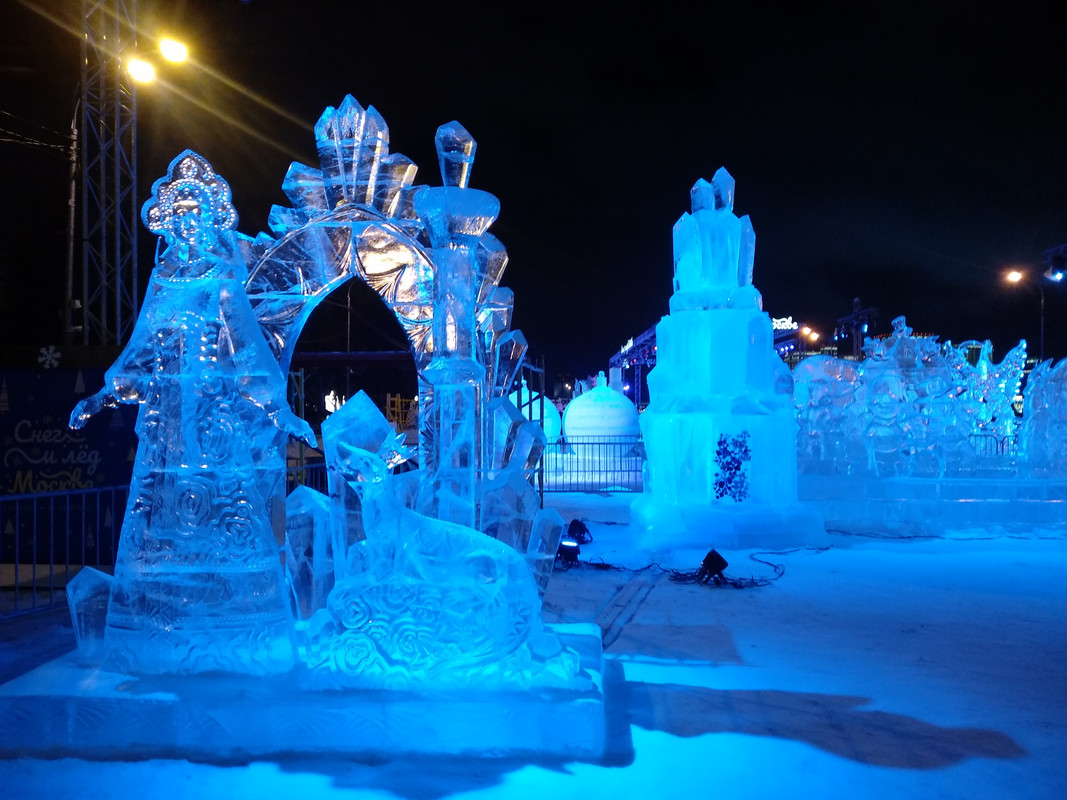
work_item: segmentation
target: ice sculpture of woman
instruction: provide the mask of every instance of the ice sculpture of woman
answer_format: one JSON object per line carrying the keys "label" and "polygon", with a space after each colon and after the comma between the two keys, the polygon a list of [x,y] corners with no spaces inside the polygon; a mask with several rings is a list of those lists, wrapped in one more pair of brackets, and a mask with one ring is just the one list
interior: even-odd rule
{"label": "ice sculpture of woman", "polygon": [[104,388],[75,407],[70,425],[78,429],[99,409],[122,402],[140,404],[137,428],[139,443],[108,609],[105,640],[110,658],[126,670],[141,674],[221,671],[254,674],[282,673],[294,664],[291,611],[268,506],[277,480],[278,446],[289,434],[314,444],[314,433],[287,405],[285,380],[260,331],[244,289],[246,269],[236,246],[236,217],[227,185],[201,156],[186,150],[171,163],[167,177],[157,181],[142,211],[143,222],[165,242],[152,275],[146,299],[128,345],[106,375]]}

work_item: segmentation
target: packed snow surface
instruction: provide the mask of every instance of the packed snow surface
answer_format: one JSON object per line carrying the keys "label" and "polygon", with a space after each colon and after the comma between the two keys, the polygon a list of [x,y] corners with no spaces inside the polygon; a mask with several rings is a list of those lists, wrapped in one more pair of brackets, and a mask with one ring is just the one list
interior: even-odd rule
{"label": "packed snow surface", "polygon": [[[0,786],[12,798],[218,797],[417,798],[667,797],[695,793],[747,798],[780,797],[1067,798],[1067,627],[1067,530],[1049,527],[1022,538],[971,530],[968,537],[893,539],[832,533],[828,549],[785,552],[725,551],[727,579],[774,579],[779,564],[783,574],[765,586],[741,589],[673,581],[669,570],[688,571],[699,567],[703,551],[661,553],[653,566],[628,525],[630,494],[547,494],[544,500],[566,519],[585,518],[594,540],[581,546],[580,565],[555,575],[545,601],[545,621],[596,621],[605,632],[608,753],[598,762],[555,760],[396,759],[364,763],[327,758],[221,765],[159,760],[141,762],[17,759],[0,762]],[[5,680],[73,645],[73,634],[61,616],[45,614],[0,626],[0,672]]]}

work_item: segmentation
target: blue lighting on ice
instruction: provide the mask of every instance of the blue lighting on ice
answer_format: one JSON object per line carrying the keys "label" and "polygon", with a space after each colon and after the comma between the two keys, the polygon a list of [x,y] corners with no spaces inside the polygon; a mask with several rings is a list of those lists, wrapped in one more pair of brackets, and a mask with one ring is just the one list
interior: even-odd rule
{"label": "blue lighting on ice", "polygon": [[[349,697],[340,716],[318,719],[321,689],[521,692],[535,687],[588,693],[594,686],[570,642],[542,623],[541,606],[564,526],[558,512],[542,509],[530,480],[548,440],[540,427],[523,416],[508,397],[527,349],[521,333],[510,329],[513,294],[498,285],[508,259],[503,245],[488,232],[500,206],[493,195],[467,187],[477,144],[456,121],[439,127],[436,142],[444,187],[412,187],[416,167],[402,155],[388,153],[389,130],[378,112],[347,97],[338,109],[327,108],[315,128],[321,170],[293,163],[282,186],[296,208],[273,208],[269,224],[276,237],[239,235],[229,187],[205,159],[189,150],[176,157],[142,209],[143,222],[162,239],[144,306],[128,345],[107,373],[103,389],[78,403],[70,418],[74,428],[117,403],[137,404],[139,445],[113,578],[86,568],[71,583],[69,594],[82,660],[118,676],[279,676],[289,682],[283,698],[252,682],[272,699],[209,710],[224,723],[190,739],[172,716],[159,717],[160,739],[213,753],[332,748],[384,752],[401,749],[530,748],[532,716],[513,712],[501,698],[471,706],[472,713],[504,714],[510,721],[460,727],[445,714],[416,715],[387,735],[361,722],[368,707]],[[338,285],[356,277],[376,290],[408,333],[419,374],[419,469],[395,475],[393,469],[414,454],[365,394],[357,392],[322,424],[329,494],[301,487],[285,500],[285,452],[291,436],[315,446],[315,432],[288,407],[285,373],[301,328],[316,304]],[[603,714],[598,700],[590,705],[547,704],[561,727],[576,732],[534,748],[599,751]],[[244,718],[282,703],[307,725],[258,731],[252,742],[228,740],[227,714],[242,718],[240,729],[260,728]],[[92,733],[95,746],[113,735],[116,749],[126,740],[118,730]],[[338,741],[329,731],[339,724],[347,733]],[[85,735],[71,724],[70,739]]]}

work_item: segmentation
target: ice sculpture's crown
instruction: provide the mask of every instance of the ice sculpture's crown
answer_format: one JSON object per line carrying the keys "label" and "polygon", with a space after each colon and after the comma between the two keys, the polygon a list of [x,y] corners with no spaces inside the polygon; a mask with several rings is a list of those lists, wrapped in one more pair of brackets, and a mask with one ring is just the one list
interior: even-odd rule
{"label": "ice sculpture's crown", "polygon": [[236,229],[238,220],[236,210],[232,204],[230,188],[227,182],[216,174],[205,158],[187,148],[169,164],[167,176],[156,181],[152,188],[152,196],[142,207],[142,221],[149,230],[164,237],[169,245],[181,242],[208,247],[224,231]]}

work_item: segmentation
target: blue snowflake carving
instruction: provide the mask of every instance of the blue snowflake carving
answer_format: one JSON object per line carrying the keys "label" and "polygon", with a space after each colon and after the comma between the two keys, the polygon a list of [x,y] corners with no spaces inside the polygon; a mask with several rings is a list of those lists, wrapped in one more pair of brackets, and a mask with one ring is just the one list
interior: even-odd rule
{"label": "blue snowflake carving", "polygon": [[736,502],[740,502],[748,497],[749,486],[744,464],[751,460],[751,451],[748,443],[749,435],[748,431],[742,431],[739,435],[728,437],[724,434],[720,434],[716,451],[716,463],[719,467],[719,471],[716,475],[715,484],[716,500],[728,496]]}

